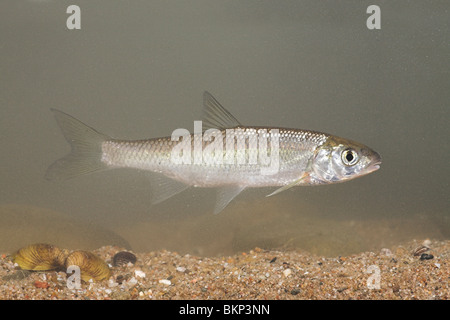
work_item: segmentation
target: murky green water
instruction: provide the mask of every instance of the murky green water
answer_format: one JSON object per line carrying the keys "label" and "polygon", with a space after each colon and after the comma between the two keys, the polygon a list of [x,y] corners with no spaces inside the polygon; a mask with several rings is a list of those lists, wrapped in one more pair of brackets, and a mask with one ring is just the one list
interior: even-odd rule
{"label": "murky green water", "polygon": [[[112,242],[139,251],[166,249],[205,255],[227,254],[256,247],[305,249],[319,254],[334,255],[373,250],[405,240],[428,238],[448,239],[450,235],[449,174],[450,59],[449,30],[450,6],[447,1],[378,1],[381,11],[381,30],[368,30],[366,8],[373,3],[365,1],[191,1],[187,3],[179,1],[76,1],[81,9],[81,30],[66,29],[68,1],[10,1],[0,2],[0,129],[1,137],[0,250],[10,250],[29,242],[63,242],[64,247],[96,247]],[[216,193],[211,190],[189,190],[161,204],[151,206],[149,179],[139,171],[123,170],[102,172],[62,182],[49,182],[43,178],[46,167],[69,151],[49,108],[59,108],[114,138],[135,139],[170,135],[175,128],[193,129],[193,121],[201,119],[202,92],[207,89],[244,124],[289,127],[323,131],[362,142],[382,154],[383,163],[379,171],[351,182],[328,186],[294,188],[274,197],[264,198],[272,189],[244,191],[221,215],[212,215]]]}

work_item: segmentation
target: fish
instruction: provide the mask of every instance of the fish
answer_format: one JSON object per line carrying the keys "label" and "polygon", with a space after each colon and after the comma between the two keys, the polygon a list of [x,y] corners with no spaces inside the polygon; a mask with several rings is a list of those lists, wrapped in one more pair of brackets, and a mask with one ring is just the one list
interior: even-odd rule
{"label": "fish", "polygon": [[174,130],[171,136],[141,140],[120,140],[101,133],[73,117],[57,109],[51,109],[64,136],[71,147],[71,152],[48,167],[45,178],[52,181],[65,180],[81,175],[103,170],[118,168],[132,168],[148,172],[151,177],[150,187],[153,205],[166,200],[190,187],[217,188],[217,196],[214,213],[219,213],[246,188],[277,187],[277,189],[266,196],[272,196],[296,186],[310,186],[340,183],[372,173],[380,168],[381,156],[374,150],[358,142],[317,131],[276,127],[244,126],[209,93],[205,91],[203,95],[203,121],[194,121],[194,133],[182,128]]}

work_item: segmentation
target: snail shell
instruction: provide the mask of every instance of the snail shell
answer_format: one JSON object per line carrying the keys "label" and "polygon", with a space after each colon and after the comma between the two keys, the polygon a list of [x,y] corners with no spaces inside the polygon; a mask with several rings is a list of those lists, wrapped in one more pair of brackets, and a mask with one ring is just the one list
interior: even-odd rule
{"label": "snail shell", "polygon": [[96,255],[90,252],[78,250],[73,252],[68,255],[65,261],[65,265],[66,271],[69,266],[74,265],[80,268],[81,275],[81,279],[87,283],[91,278],[95,281],[100,281],[109,277],[111,273],[109,268],[107,264],[100,258]]}
{"label": "snail shell", "polygon": [[128,264],[129,263],[135,264],[137,259],[136,257],[133,253],[125,251],[121,251],[121,252],[116,253],[113,258],[113,264],[116,268],[117,267]]}
{"label": "snail shell", "polygon": [[68,251],[49,244],[33,244],[22,248],[17,251],[13,256],[13,262],[18,264],[20,268],[24,270],[41,271],[46,271],[60,269],[64,266],[64,262],[67,255]]}

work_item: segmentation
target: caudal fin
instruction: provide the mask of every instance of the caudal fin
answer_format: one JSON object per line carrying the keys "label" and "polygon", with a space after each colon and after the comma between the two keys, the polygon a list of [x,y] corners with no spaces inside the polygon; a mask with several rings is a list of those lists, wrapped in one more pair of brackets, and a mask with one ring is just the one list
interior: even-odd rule
{"label": "caudal fin", "polygon": [[66,139],[71,146],[71,153],[53,163],[47,170],[45,178],[49,180],[63,180],[72,178],[76,176],[108,168],[101,160],[102,150],[102,142],[111,138],[97,131],[71,116],[61,111],[55,109],[51,109]]}

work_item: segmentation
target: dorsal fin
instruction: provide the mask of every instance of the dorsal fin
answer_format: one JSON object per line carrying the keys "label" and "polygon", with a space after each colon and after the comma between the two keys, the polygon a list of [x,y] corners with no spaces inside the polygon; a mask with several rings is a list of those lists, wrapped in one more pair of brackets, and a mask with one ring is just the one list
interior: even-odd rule
{"label": "dorsal fin", "polygon": [[241,125],[238,120],[219,103],[209,92],[205,91],[203,97],[203,122],[202,124],[203,130],[211,129],[212,128],[221,130],[229,128],[233,128]]}

